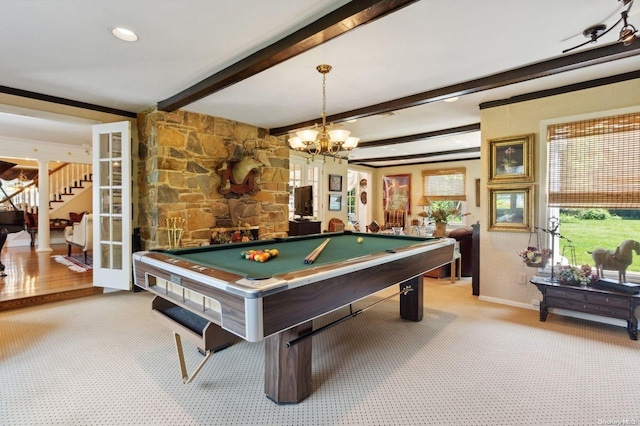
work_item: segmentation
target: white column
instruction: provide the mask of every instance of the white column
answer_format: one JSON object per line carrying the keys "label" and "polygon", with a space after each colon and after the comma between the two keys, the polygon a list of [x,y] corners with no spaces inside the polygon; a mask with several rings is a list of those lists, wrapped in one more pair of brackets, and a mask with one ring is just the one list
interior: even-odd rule
{"label": "white column", "polygon": [[52,251],[50,244],[50,230],[49,225],[50,221],[49,210],[49,183],[48,162],[43,160],[38,160],[39,173],[38,186],[39,191],[38,228],[37,252],[43,252]]}

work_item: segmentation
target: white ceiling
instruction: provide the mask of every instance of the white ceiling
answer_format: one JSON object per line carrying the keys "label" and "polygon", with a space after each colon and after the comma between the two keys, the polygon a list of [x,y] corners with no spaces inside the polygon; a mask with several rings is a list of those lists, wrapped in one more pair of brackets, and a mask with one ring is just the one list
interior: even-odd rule
{"label": "white ceiling", "polygon": [[[465,82],[563,55],[562,51],[585,41],[582,30],[597,23],[615,24],[623,8],[622,1],[612,0],[483,0],[436,1],[421,0],[358,28],[182,108],[188,110],[235,120],[267,128],[279,128],[319,118],[322,106],[321,75],[314,69],[321,62],[334,66],[327,78],[327,114],[338,114]],[[0,28],[0,86],[133,112],[149,108],[288,35],[349,2],[342,0],[137,0],[123,1],[109,0],[1,0],[0,15],[5,17]],[[623,73],[640,70],[640,54],[627,58],[462,96],[456,103],[434,102],[394,111],[392,115],[375,115],[342,125],[361,138],[361,143],[437,131],[479,123],[481,103]],[[90,122],[0,105],[0,138],[28,139],[46,142],[81,144],[90,143]],[[433,154],[480,146],[480,131],[371,148],[358,148],[351,153],[350,160],[432,153],[428,159],[368,161],[374,166],[479,157],[479,153]],[[117,25],[133,29],[140,37],[136,43],[126,43],[111,36],[111,29]],[[575,52],[616,42],[620,25],[593,45],[588,45]],[[640,27],[640,5],[631,10],[629,22]]]}

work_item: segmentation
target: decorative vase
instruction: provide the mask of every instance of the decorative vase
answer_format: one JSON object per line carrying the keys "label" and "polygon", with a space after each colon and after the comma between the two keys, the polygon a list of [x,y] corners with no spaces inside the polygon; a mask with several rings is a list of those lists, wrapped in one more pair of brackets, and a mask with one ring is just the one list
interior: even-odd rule
{"label": "decorative vase", "polygon": [[446,235],[446,222],[435,222],[435,230],[433,234],[434,237],[445,237]]}

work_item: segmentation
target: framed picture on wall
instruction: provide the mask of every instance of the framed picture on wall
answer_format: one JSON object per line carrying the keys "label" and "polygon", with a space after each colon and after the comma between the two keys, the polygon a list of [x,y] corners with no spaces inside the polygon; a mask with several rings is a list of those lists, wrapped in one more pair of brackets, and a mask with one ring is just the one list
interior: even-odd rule
{"label": "framed picture on wall", "polygon": [[488,184],[519,182],[534,182],[534,167],[533,163],[534,143],[534,134],[530,134],[497,139],[489,140],[490,170]]}
{"label": "framed picture on wall", "polygon": [[533,232],[534,212],[534,184],[529,185],[505,185],[489,187],[489,222],[488,231]]}
{"label": "framed picture on wall", "polygon": [[330,174],[329,177],[329,191],[342,191],[342,176],[340,175],[336,175]]}
{"label": "framed picture on wall", "polygon": [[383,208],[385,211],[396,210],[403,210],[410,214],[411,176],[410,174],[405,174],[401,175],[392,175],[383,177]]}
{"label": "framed picture on wall", "polygon": [[329,206],[328,210],[333,211],[340,211],[341,209],[342,199],[342,195],[334,194],[329,194]]}

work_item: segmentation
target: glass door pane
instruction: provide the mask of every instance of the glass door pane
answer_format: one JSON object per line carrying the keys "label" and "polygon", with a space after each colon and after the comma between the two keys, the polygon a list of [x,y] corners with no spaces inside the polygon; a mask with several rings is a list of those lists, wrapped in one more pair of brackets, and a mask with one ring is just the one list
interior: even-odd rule
{"label": "glass door pane", "polygon": [[94,257],[94,285],[116,288],[129,289],[131,285],[131,206],[130,195],[131,191],[130,166],[131,160],[130,147],[130,122],[123,122],[94,126],[94,170],[98,171],[98,183],[94,188],[94,210],[97,214],[97,221],[94,214],[94,250],[98,255]]}

